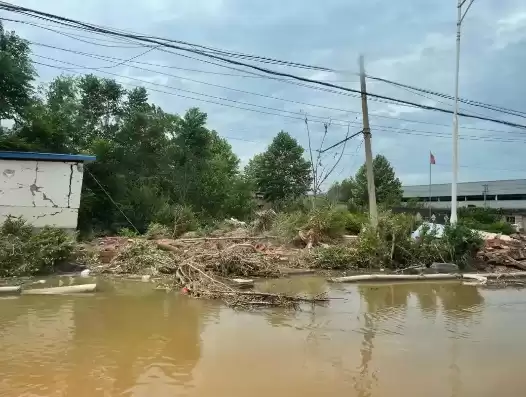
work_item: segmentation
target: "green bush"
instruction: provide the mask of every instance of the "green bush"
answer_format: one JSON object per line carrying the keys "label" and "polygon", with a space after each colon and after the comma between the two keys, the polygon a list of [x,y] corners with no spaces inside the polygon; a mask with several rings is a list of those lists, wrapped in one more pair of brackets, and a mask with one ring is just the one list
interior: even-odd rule
{"label": "green bush", "polygon": [[472,259],[478,250],[480,250],[483,244],[483,240],[477,232],[462,224],[446,226],[442,237],[440,241],[444,255],[444,262],[450,262],[455,263],[462,269],[469,265]]}
{"label": "green bush", "polygon": [[350,223],[349,213],[343,208],[329,205],[327,206],[313,208],[306,212],[300,211],[296,211],[288,213],[278,213],[275,219],[272,230],[274,234],[287,241],[292,241],[297,237],[299,231],[311,231],[319,240],[323,241],[340,238],[345,233],[347,228]]}
{"label": "green bush", "polygon": [[364,226],[354,247],[355,251],[355,266],[361,268],[397,268],[420,264],[429,265],[434,262],[447,262],[456,263],[461,269],[467,267],[475,254],[482,247],[482,240],[479,234],[463,224],[449,225],[445,227],[442,237],[438,239],[434,230],[422,230],[420,237],[416,241],[411,238],[411,232],[417,227],[411,215],[385,213],[380,216],[377,230],[373,230],[368,224]]}
{"label": "green bush", "polygon": [[295,211],[288,213],[283,212],[277,214],[272,229],[272,233],[277,236],[281,239],[285,241],[289,242],[296,238],[299,231],[303,229],[308,220],[308,215],[301,211]]}
{"label": "green bush", "polygon": [[195,230],[199,227],[199,223],[196,215],[189,206],[179,205],[175,205],[172,210],[173,218],[173,236],[178,237],[186,232]]}
{"label": "green bush", "polygon": [[348,212],[345,216],[345,228],[346,232],[350,234],[355,235],[359,234],[362,229],[364,225],[368,223],[368,217],[366,213],[359,213],[361,212],[354,213]]}
{"label": "green bush", "polygon": [[354,267],[356,260],[354,252],[352,248],[341,246],[331,246],[327,247],[322,247],[314,249],[311,254],[311,258],[313,267],[321,269],[339,270],[348,269]]}
{"label": "green bush", "polygon": [[148,239],[154,239],[171,238],[172,236],[172,231],[168,226],[153,222],[151,223],[150,223],[144,236]]}
{"label": "green bush", "polygon": [[0,277],[13,276],[20,276],[50,273],[56,270],[56,266],[68,260],[72,256],[75,246],[74,239],[61,229],[46,227],[36,231],[22,219],[10,217],[3,224],[0,229]]}
{"label": "green bush", "polygon": [[487,224],[484,224],[472,219],[462,220],[461,223],[466,226],[471,228],[477,230],[508,235],[512,234],[516,232],[512,225],[510,223],[499,221]]}
{"label": "green bush", "polygon": [[495,223],[500,221],[501,215],[499,214],[500,210],[486,208],[476,207],[462,207],[458,209],[458,216],[460,220],[465,221],[471,220],[476,222],[480,224],[487,225]]}
{"label": "green bush", "polygon": [[124,237],[132,238],[138,236],[138,233],[130,228],[126,227],[122,227],[124,228],[119,229],[118,234],[119,236]]}

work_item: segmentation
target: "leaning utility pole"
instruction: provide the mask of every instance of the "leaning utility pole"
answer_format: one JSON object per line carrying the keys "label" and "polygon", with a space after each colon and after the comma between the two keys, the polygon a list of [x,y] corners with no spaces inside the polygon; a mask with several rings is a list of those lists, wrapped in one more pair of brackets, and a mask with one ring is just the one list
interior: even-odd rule
{"label": "leaning utility pole", "polygon": [[460,48],[461,26],[462,22],[474,0],[470,0],[463,14],[462,11],[462,7],[466,2],[468,0],[458,0],[457,9],[457,21],[456,44],[456,59],[455,82],[455,98],[454,105],[453,128],[453,162],[451,192],[451,216],[450,220],[451,224],[455,224],[457,221],[457,193],[458,171],[458,142],[459,138],[458,133],[458,117],[459,105],[458,101],[459,91],[459,78],[460,56]]}
{"label": "leaning utility pole", "polygon": [[371,133],[369,124],[366,86],[364,62],[364,58],[362,54],[359,59],[360,71],[361,94],[362,106],[363,129],[365,152],[366,168],[368,188],[369,208],[370,221],[373,228],[376,228],[378,224],[378,218],[376,198],[372,155],[371,140]]}

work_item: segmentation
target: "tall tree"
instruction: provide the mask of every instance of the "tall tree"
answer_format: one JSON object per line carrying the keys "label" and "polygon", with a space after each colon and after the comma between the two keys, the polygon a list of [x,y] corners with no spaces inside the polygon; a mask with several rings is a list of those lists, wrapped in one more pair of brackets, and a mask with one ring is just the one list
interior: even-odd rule
{"label": "tall tree", "polygon": [[293,199],[305,194],[308,192],[312,180],[310,163],[303,158],[304,150],[292,136],[282,130],[274,139],[265,152],[258,155],[251,159],[245,170],[246,175],[252,180],[258,192],[263,194],[265,199],[271,202],[277,202],[288,199]]}
{"label": "tall tree", "polygon": [[[377,203],[385,205],[392,205],[400,203],[403,194],[402,189],[402,185],[400,181],[396,176],[393,168],[385,156],[381,155],[376,155],[373,161],[373,168]],[[364,206],[368,205],[368,194],[366,170],[364,163],[357,172],[354,181],[353,198],[357,205]]]}
{"label": "tall tree", "polygon": [[14,33],[5,31],[0,20],[0,120],[19,117],[26,106],[30,103],[32,91],[32,82],[35,76],[35,71],[32,64],[30,56],[30,49],[27,41],[23,40]]}

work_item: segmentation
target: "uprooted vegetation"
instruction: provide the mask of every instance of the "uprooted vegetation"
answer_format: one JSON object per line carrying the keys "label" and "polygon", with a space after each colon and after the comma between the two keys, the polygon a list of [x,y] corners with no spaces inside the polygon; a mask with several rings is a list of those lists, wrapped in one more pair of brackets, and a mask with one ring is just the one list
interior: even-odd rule
{"label": "uprooted vegetation", "polygon": [[68,234],[58,228],[47,227],[37,230],[20,218],[10,217],[0,226],[0,277],[20,276],[53,273],[57,267],[72,257],[75,249],[75,242]]}

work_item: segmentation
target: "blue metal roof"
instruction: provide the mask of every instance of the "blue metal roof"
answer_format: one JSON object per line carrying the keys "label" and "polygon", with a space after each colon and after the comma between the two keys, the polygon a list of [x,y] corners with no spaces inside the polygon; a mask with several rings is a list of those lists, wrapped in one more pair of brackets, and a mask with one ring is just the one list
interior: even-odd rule
{"label": "blue metal roof", "polygon": [[69,154],[49,153],[26,152],[4,151],[0,151],[0,159],[25,160],[52,161],[58,161],[89,162],[97,160],[95,156]]}

